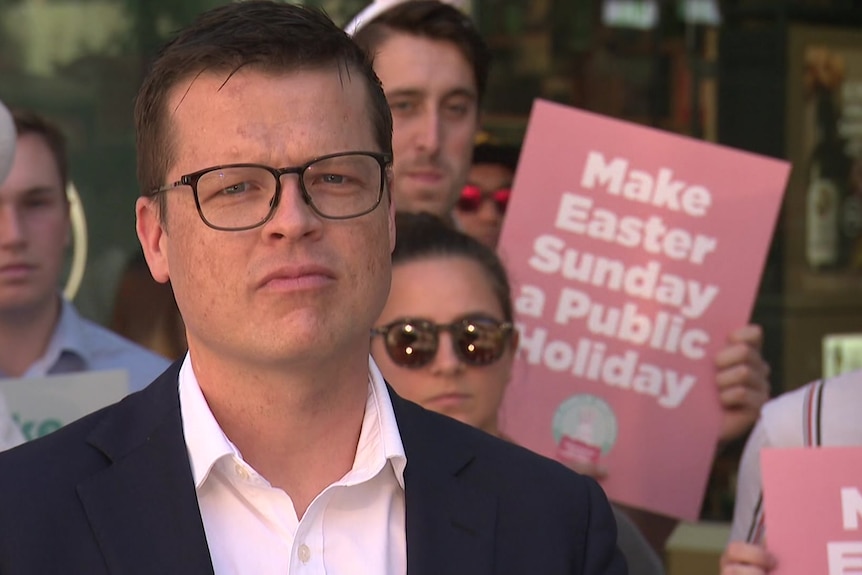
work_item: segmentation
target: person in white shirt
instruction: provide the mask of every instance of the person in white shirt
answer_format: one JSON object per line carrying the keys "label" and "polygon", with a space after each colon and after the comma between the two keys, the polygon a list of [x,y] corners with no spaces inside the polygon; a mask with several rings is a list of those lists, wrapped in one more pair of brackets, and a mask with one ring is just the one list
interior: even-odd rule
{"label": "person in white shirt", "polygon": [[832,378],[816,380],[800,388],[785,393],[769,401],[763,408],[761,416],[746,443],[738,474],[736,497],[730,541],[722,557],[722,574],[747,573],[758,575],[772,570],[777,564],[766,548],[768,520],[763,511],[763,490],[760,463],[762,449],[831,446],[862,446],[862,420],[859,416],[859,409],[862,404],[862,371],[853,371]]}
{"label": "person in white shirt", "polygon": [[368,56],[320,11],[279,2],[252,0],[220,6],[203,14],[162,49],[145,78],[136,102],[139,197],[136,206],[138,236],[154,279],[171,282],[187,333],[188,355],[143,390],[42,438],[0,455],[0,574],[65,573],[326,574],[425,575],[567,573],[573,575],[623,575],[627,568],[615,545],[616,530],[610,506],[597,483],[552,461],[400,398],[387,386],[370,356],[371,330],[387,299],[395,238],[392,175],[391,114]]}

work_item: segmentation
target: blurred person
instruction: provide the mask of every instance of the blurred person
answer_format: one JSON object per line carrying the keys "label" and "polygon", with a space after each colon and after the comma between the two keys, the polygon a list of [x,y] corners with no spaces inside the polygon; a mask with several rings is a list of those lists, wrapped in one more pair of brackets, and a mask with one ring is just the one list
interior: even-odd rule
{"label": "blurred person", "polygon": [[[503,265],[491,249],[428,213],[414,214],[401,212],[396,215],[396,245],[393,255],[393,278],[389,298],[372,334],[372,353],[384,376],[398,394],[430,410],[442,413],[506,440],[498,425],[498,414],[511,373],[518,342],[518,334],[513,325],[513,309],[510,286]],[[656,575],[664,572],[660,559],[630,520],[615,510],[618,533],[618,543],[632,575]]]}
{"label": "blurred person", "polygon": [[59,129],[44,118],[30,111],[14,110],[13,115],[17,136],[14,160],[9,174],[0,186],[0,377],[25,378],[88,371],[122,369],[128,372],[131,392],[141,389],[169,364],[166,360],[79,316],[73,305],[61,296],[60,287],[66,249],[71,237],[70,206],[66,193],[68,178],[68,164],[64,139]]}
{"label": "blurred person", "polygon": [[520,151],[520,147],[497,144],[487,141],[479,144],[474,148],[472,162],[465,185],[454,208],[453,215],[458,228],[493,249],[497,246],[506,209],[508,205]]}
{"label": "blurred person", "polygon": [[538,455],[401,399],[387,387],[370,354],[370,332],[388,297],[395,232],[391,201],[391,116],[381,86],[365,53],[319,10],[279,2],[251,0],[226,4],[203,13],[163,48],[143,81],[135,106],[140,197],[136,202],[137,233],[154,279],[171,284],[186,327],[189,352],[144,390],[41,439],[0,454],[0,534],[0,566],[3,575],[71,573],[244,573],[503,574],[550,573],[624,575],[611,509],[597,483]]}
{"label": "blurred person", "polygon": [[109,326],[112,331],[172,361],[182,358],[187,348],[184,325],[169,282],[159,283],[153,279],[142,252],[136,252],[128,261],[120,277]]}
{"label": "blurred person", "polygon": [[470,168],[474,139],[479,127],[480,105],[487,81],[490,52],[471,19],[458,8],[436,0],[412,0],[397,4],[366,22],[359,23],[354,39],[373,57],[374,69],[381,81],[393,116],[393,135],[394,171],[393,200],[398,210],[412,212],[427,211],[448,219],[463,188]]}
{"label": "blurred person", "polygon": [[[816,380],[798,389],[787,392],[767,402],[758,421],[747,440],[741,461],[737,482],[737,490],[730,541],[722,558],[723,574],[728,575],[738,572],[764,573],[775,567],[775,560],[764,547],[768,517],[764,516],[762,478],[760,464],[760,456],[763,449],[832,446],[862,446],[862,421],[859,417],[859,408],[862,404],[862,371],[854,371],[827,379]],[[744,566],[750,571],[741,571]]]}

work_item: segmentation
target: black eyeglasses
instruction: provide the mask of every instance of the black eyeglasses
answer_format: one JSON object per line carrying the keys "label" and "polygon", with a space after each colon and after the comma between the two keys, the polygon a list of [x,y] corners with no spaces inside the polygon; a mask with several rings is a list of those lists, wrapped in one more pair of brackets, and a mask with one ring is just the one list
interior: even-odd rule
{"label": "black eyeglasses", "polygon": [[505,213],[511,194],[511,190],[507,188],[502,188],[490,191],[484,191],[479,186],[468,184],[463,188],[457,203],[457,209],[466,212],[474,212],[478,211],[483,201],[490,198],[501,215]]}
{"label": "black eyeglasses", "polygon": [[372,337],[380,335],[384,337],[384,342],[387,353],[394,363],[400,366],[413,369],[420,368],[430,363],[436,355],[438,348],[440,331],[447,331],[451,334],[454,352],[465,363],[472,366],[483,366],[496,362],[504,353],[513,329],[513,324],[480,315],[466,316],[448,324],[437,324],[426,319],[408,318],[399,319],[384,326],[374,328],[371,332]]}
{"label": "black eyeglasses", "polygon": [[247,163],[216,166],[182,176],[178,181],[150,191],[151,197],[179,186],[192,187],[198,212],[205,224],[214,229],[226,231],[241,231],[258,227],[271,219],[279,203],[282,188],[281,177],[285,174],[298,174],[303,201],[318,215],[328,219],[346,219],[358,217],[371,212],[379,205],[383,195],[385,170],[392,162],[392,155],[373,152],[352,151],[325,155],[297,167],[274,168],[264,165]]}

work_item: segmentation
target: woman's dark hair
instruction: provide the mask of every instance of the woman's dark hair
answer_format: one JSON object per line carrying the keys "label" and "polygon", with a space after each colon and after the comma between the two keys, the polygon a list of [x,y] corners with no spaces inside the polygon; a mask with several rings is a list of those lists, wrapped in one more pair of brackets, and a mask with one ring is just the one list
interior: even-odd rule
{"label": "woman's dark hair", "polygon": [[414,261],[438,257],[463,257],[474,261],[479,264],[484,271],[501,306],[506,321],[513,321],[513,310],[510,286],[505,268],[496,254],[489,248],[472,237],[457,230],[438,217],[427,212],[417,213],[397,212],[396,217],[396,245],[392,255],[393,266]]}

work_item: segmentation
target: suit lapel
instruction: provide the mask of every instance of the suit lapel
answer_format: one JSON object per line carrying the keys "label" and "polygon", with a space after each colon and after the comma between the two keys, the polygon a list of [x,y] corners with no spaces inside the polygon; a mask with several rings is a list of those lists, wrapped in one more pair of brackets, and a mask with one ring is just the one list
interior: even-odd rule
{"label": "suit lapel", "polygon": [[400,398],[390,391],[401,436],[407,457],[405,476],[406,523],[408,575],[483,575],[493,573],[494,535],[496,528],[496,496],[472,486],[459,478],[459,474],[471,464],[475,456],[470,447],[454,438],[444,436],[450,431],[449,425],[434,425],[433,421],[440,417]]}
{"label": "suit lapel", "polygon": [[179,407],[177,363],[144,391],[127,398],[87,439],[111,461],[108,467],[79,484],[78,493],[111,573],[127,575],[161,573],[183,573],[189,575],[211,575],[213,571],[199,510],[183,434]]}

